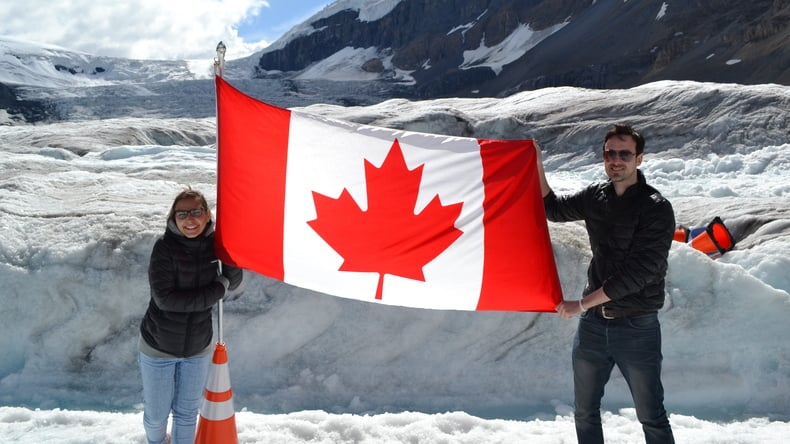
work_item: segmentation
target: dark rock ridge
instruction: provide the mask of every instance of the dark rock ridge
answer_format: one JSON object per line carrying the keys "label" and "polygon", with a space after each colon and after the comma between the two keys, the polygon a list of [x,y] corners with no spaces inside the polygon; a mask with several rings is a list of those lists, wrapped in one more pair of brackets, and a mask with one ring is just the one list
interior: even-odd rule
{"label": "dark rock ridge", "polygon": [[19,99],[16,88],[0,83],[0,110],[4,111],[10,117],[20,121],[33,122],[49,119],[58,118],[59,115],[54,104],[46,101],[31,100]]}
{"label": "dark rock ridge", "polygon": [[[366,60],[360,69],[381,74],[381,79],[393,78],[395,69],[410,72],[415,81],[415,95],[423,98],[444,97],[506,96],[519,91],[554,86],[573,86],[595,88],[626,88],[658,80],[687,80],[751,84],[771,83],[790,84],[790,0],[692,0],[681,2],[653,0],[403,0],[387,15],[375,21],[361,21],[357,10],[348,9],[310,23],[315,32],[293,38],[280,48],[262,53],[256,69],[257,77],[265,77],[275,70],[294,75],[345,48],[377,48],[379,54],[390,58],[391,66],[389,74],[381,59]],[[515,60],[503,66],[499,73],[487,66],[464,65],[464,51],[498,46],[524,24],[537,33],[565,23],[562,27]]]}

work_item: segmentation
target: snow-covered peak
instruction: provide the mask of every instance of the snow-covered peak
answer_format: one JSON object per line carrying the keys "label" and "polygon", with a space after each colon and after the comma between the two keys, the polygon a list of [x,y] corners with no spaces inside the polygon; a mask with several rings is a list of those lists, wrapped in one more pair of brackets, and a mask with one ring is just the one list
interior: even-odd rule
{"label": "snow-covered peak", "polygon": [[269,46],[261,51],[252,56],[256,58],[261,54],[284,48],[288,43],[301,36],[308,35],[319,30],[314,27],[313,23],[321,19],[326,18],[345,10],[353,10],[359,12],[358,21],[369,22],[375,21],[385,16],[395,8],[402,0],[338,0],[328,5],[302,23],[294,27]]}
{"label": "snow-covered peak", "polygon": [[197,66],[186,61],[166,61],[136,60],[98,56],[53,45],[24,41],[0,36],[0,84],[46,87],[92,86],[116,83],[121,81],[138,82],[152,82],[172,80],[184,80],[198,78],[209,72],[210,64],[206,65],[204,74]]}

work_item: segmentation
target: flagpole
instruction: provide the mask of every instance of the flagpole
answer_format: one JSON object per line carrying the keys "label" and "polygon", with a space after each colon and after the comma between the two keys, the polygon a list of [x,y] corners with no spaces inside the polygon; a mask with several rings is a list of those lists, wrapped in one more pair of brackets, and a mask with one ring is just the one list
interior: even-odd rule
{"label": "flagpole", "polygon": [[[221,40],[216,47],[217,56],[214,61],[214,66],[215,76],[219,77],[223,77],[224,71],[224,60],[226,49],[226,47]],[[224,296],[217,301],[218,307],[218,344],[224,344],[223,335],[223,302]],[[218,274],[222,275],[222,262],[217,258],[218,268]],[[217,141],[219,140],[218,136],[219,134],[217,128]]]}
{"label": "flagpole", "polygon": [[[194,444],[211,444],[215,443],[238,444],[238,435],[236,426],[229,372],[227,353],[223,337],[223,304],[225,295],[217,301],[218,309],[217,342],[208,371],[203,400],[199,410],[200,415],[194,440]],[[215,75],[215,86],[218,79],[222,77],[224,70],[225,45],[220,41],[217,47],[217,56],[214,61]],[[223,262],[217,257],[217,272],[220,277],[223,271]],[[217,124],[219,123],[219,98],[218,89],[214,89],[217,100]],[[217,149],[219,145],[219,129],[217,125]],[[217,203],[218,211],[220,203],[218,198]]]}

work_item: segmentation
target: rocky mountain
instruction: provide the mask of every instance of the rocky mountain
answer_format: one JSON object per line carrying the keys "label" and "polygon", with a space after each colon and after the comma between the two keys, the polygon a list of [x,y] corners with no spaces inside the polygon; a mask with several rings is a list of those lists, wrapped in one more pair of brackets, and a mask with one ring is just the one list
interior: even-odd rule
{"label": "rocky mountain", "polygon": [[[373,2],[338,0],[259,54],[253,77],[324,78],[343,80],[380,80],[411,84],[416,97],[427,98],[450,96],[505,96],[518,91],[554,86],[574,86],[594,88],[625,88],[657,80],[688,80],[752,84],[769,83],[790,84],[790,0],[688,0],[680,1],[658,0],[384,0]],[[371,11],[371,4],[380,10]]]}
{"label": "rocky mountain", "polygon": [[[216,114],[213,74],[213,61],[191,65],[185,61],[169,60],[139,60],[98,56],[51,45],[20,41],[0,36],[0,125],[49,121],[100,119],[127,117],[210,117]],[[229,62],[229,71],[233,72],[233,83],[244,91],[262,100],[284,107],[303,106],[316,103],[325,103],[343,105],[360,105],[376,103],[390,97],[407,97],[409,86],[390,83],[384,87],[378,82],[350,82],[338,80],[276,78],[272,79],[253,79],[244,65],[248,60]]]}
{"label": "rocky mountain", "polygon": [[[790,85],[790,0],[684,0],[337,0],[293,29],[263,51],[245,59],[227,61],[225,75],[246,92],[258,98],[285,108],[312,104],[369,105],[394,97],[416,100],[446,97],[506,97],[520,91],[557,86],[573,86],[597,89],[626,88],[661,80],[689,80],[725,83]],[[40,45],[0,38],[0,124],[57,120],[108,118],[128,116],[213,117],[215,110],[211,64],[192,66],[184,61],[145,61],[96,56],[49,45]]]}

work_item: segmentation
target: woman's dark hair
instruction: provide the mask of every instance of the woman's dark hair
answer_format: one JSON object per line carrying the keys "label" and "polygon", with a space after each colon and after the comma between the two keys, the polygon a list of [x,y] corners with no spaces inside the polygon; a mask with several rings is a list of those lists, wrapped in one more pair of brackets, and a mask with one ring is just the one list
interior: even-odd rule
{"label": "woman's dark hair", "polygon": [[205,211],[209,211],[208,203],[204,195],[200,192],[192,189],[188,186],[178,194],[175,198],[171,206],[168,216],[168,221],[174,220],[175,214],[175,208],[178,202],[185,200],[197,200],[201,203],[201,208]]}
{"label": "woman's dark hair", "polygon": [[614,136],[630,136],[636,142],[636,155],[640,155],[644,152],[645,142],[643,136],[629,125],[623,124],[616,124],[606,133],[603,144],[604,146],[609,139]]}

